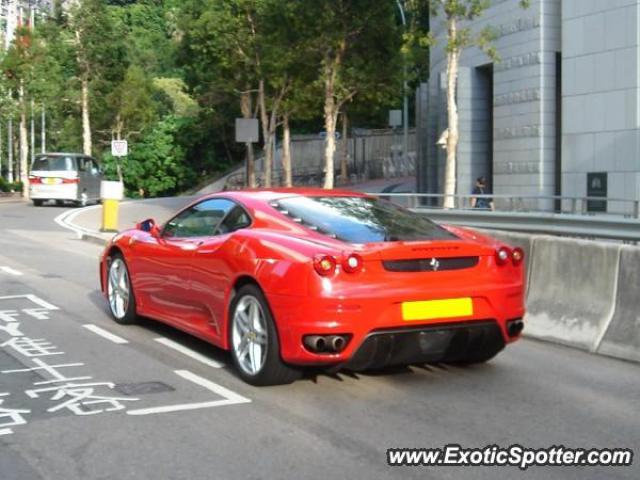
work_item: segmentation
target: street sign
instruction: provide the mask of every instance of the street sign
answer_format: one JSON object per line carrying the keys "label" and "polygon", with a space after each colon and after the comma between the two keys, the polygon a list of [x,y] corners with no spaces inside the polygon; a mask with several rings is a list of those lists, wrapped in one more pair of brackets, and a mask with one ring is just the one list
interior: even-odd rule
{"label": "street sign", "polygon": [[236,118],[235,122],[236,138],[236,142],[241,143],[255,143],[259,142],[259,123],[257,119],[253,118]]}
{"label": "street sign", "polygon": [[122,157],[128,155],[128,142],[125,140],[112,140],[111,145],[111,152],[114,157]]}
{"label": "street sign", "polygon": [[402,110],[389,110],[389,126],[393,128],[398,127],[402,125]]}

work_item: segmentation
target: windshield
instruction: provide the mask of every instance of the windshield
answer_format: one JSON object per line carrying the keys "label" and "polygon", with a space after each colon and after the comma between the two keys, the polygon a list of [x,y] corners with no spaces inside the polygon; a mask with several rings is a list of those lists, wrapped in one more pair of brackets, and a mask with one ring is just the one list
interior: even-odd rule
{"label": "windshield", "polygon": [[74,157],[66,156],[45,156],[43,157],[39,157],[34,160],[31,171],[76,171],[76,160]]}
{"label": "windshield", "polygon": [[450,240],[457,237],[428,219],[424,216],[379,199],[360,197],[309,197],[299,196],[279,200],[276,205],[282,212],[313,229],[350,243],[362,243],[392,241]]}

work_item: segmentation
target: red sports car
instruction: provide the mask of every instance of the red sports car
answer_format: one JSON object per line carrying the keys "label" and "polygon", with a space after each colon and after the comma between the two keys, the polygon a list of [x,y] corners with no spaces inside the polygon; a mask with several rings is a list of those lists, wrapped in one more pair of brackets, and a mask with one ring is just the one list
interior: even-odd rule
{"label": "red sports car", "polygon": [[265,191],[224,192],[200,198],[160,227],[151,219],[115,236],[101,257],[101,285],[115,320],[124,324],[134,322],[138,315],[160,320],[230,351],[241,378],[254,385],[282,384],[296,380],[303,366],[323,366],[357,371],[393,365],[432,362],[485,362],[519,337],[523,327],[523,251],[464,228],[437,225],[424,216],[367,194],[310,189],[276,189]]}

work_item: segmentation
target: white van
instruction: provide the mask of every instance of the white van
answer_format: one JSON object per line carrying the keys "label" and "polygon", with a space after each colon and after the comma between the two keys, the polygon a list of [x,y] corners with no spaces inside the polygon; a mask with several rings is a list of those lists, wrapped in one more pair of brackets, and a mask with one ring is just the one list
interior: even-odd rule
{"label": "white van", "polygon": [[97,161],[93,158],[82,154],[70,153],[48,153],[36,156],[31,168],[29,177],[30,189],[30,196],[35,206],[40,206],[45,201],[54,200],[59,204],[69,201],[77,205],[85,205],[91,202],[98,202],[100,198],[100,184],[103,179],[102,169]]}

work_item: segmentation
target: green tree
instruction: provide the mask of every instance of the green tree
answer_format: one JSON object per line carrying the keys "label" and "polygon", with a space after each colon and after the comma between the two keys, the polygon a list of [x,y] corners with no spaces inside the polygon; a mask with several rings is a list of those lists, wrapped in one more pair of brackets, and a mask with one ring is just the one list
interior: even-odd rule
{"label": "green tree", "polygon": [[[471,21],[483,15],[486,10],[491,4],[490,0],[431,0],[431,11],[433,15],[443,14],[447,30],[447,42],[445,47],[447,58],[447,98],[448,128],[446,134],[446,147],[447,157],[445,166],[444,203],[445,208],[455,208],[457,149],[459,140],[458,115],[456,96],[457,81],[460,55],[464,49],[473,46],[477,46],[496,62],[499,58],[496,50],[492,43],[496,34],[491,26],[485,27],[475,35],[469,27],[465,26],[464,21]],[[528,8],[529,0],[521,0],[520,5],[524,8]]]}
{"label": "green tree", "polygon": [[[185,164],[185,152],[178,139],[181,124],[181,120],[174,116],[167,116],[154,125],[141,139],[131,145],[129,155],[122,160],[122,170],[125,187],[129,195],[137,196],[141,193],[145,196],[159,196],[179,193],[185,186],[190,173]],[[118,166],[118,161],[109,155],[105,155],[106,173],[112,177],[117,174]]]}
{"label": "green tree", "polygon": [[93,145],[92,112],[105,106],[100,104],[105,97],[99,94],[110,90],[114,83],[119,83],[126,68],[124,54],[124,46],[114,27],[114,21],[103,1],[99,0],[82,0],[71,5],[68,16],[68,23],[63,33],[74,47],[76,60],[76,74],[80,84],[80,105],[82,124],[83,152],[88,155],[92,155]]}
{"label": "green tree", "polygon": [[324,160],[325,164],[324,188],[334,188],[334,156],[336,148],[335,135],[338,116],[343,107],[357,96],[362,100],[374,104],[399,92],[400,52],[401,35],[394,17],[396,5],[392,2],[372,2],[365,0],[317,0],[311,3],[297,2],[297,16],[306,27],[307,47],[303,50],[316,58],[319,69],[318,81],[323,91],[323,108],[326,137]]}

